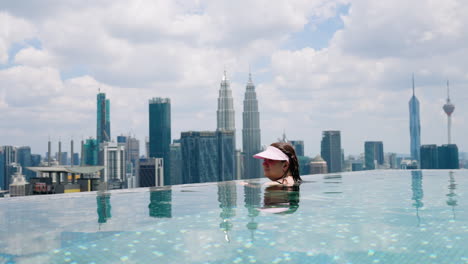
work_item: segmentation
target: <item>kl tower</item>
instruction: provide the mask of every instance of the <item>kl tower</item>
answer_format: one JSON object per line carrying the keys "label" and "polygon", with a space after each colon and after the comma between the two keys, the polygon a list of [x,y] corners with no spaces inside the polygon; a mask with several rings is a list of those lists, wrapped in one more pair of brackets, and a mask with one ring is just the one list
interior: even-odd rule
{"label": "kl tower", "polygon": [[449,88],[449,83],[447,80],[447,101],[446,103],[443,107],[444,112],[447,114],[448,128],[448,144],[451,144],[451,116],[455,109],[455,106],[451,103],[450,99]]}

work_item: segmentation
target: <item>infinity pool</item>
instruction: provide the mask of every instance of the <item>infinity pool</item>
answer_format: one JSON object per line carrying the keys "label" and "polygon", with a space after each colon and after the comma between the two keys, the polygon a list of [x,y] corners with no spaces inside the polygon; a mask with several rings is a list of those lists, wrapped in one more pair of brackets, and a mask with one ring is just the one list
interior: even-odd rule
{"label": "infinity pool", "polygon": [[450,171],[377,171],[305,176],[300,188],[280,189],[263,187],[264,180],[241,181],[173,186],[165,188],[146,188],[104,193],[91,192],[87,193],[0,199],[0,263],[356,263],[468,263],[468,170]]}

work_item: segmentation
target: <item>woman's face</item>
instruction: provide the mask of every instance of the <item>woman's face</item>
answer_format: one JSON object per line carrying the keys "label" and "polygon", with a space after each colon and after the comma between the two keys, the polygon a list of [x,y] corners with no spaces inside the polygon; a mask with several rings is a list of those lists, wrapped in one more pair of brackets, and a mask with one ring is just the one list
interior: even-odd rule
{"label": "woman's face", "polygon": [[281,179],[288,169],[288,162],[284,161],[272,160],[268,159],[264,159],[263,164],[264,173],[266,177],[273,181],[275,181]]}

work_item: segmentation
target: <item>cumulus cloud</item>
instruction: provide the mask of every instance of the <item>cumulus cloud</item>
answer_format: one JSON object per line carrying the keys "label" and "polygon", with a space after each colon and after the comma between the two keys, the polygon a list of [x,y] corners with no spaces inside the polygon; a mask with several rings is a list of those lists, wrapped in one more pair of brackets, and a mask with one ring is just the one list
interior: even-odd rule
{"label": "cumulus cloud", "polygon": [[35,32],[33,26],[27,21],[23,19],[12,16],[7,13],[0,10],[0,64],[5,64],[8,62],[9,56],[8,52],[12,45],[18,42],[23,42],[27,39],[33,37]]}
{"label": "cumulus cloud", "polygon": [[[411,72],[416,74],[417,92],[421,103],[423,143],[444,143],[445,117],[440,108],[443,104],[445,78],[452,81],[454,101],[457,107],[454,116],[454,139],[468,128],[464,120],[465,106],[459,102],[463,99],[462,88],[468,84],[468,53],[464,11],[468,8],[463,1],[421,1],[414,3],[395,1],[338,0],[334,1],[311,0],[277,1],[148,1],[40,1],[31,0],[18,4],[13,1],[2,4],[0,15],[0,63],[5,65],[0,71],[0,108],[7,113],[1,117],[1,144],[33,145],[33,149],[45,150],[46,135],[84,137],[95,135],[95,102],[98,89],[105,92],[111,100],[112,135],[133,132],[143,141],[148,129],[148,99],[152,97],[170,97],[172,101],[173,138],[178,138],[181,131],[215,129],[216,100],[223,68],[227,68],[234,96],[237,130],[241,130],[242,103],[248,68],[251,64],[257,88],[261,114],[262,140],[265,145],[274,141],[286,130],[288,137],[305,140],[307,154],[315,156],[319,149],[321,131],[327,129],[341,129],[346,153],[362,153],[364,140],[383,140],[387,151],[408,153],[409,149],[408,102],[411,92]],[[341,19],[344,27],[330,34],[329,46],[315,50],[312,44],[296,49],[284,48],[295,33],[304,33],[305,28],[321,27],[329,19]],[[28,39],[38,39],[40,47],[28,44]],[[338,13],[344,5],[349,6],[349,13]],[[10,56],[13,45],[20,43],[20,48]],[[35,132],[33,137],[26,136],[33,127]],[[459,142],[461,149],[468,147]],[[242,140],[238,132],[238,144]]]}
{"label": "cumulus cloud", "polygon": [[22,49],[15,55],[14,59],[14,63],[20,65],[36,67],[41,67],[47,65],[47,66],[56,67],[57,64],[53,55],[50,54],[46,51],[34,48],[35,47],[28,47],[23,49]]}

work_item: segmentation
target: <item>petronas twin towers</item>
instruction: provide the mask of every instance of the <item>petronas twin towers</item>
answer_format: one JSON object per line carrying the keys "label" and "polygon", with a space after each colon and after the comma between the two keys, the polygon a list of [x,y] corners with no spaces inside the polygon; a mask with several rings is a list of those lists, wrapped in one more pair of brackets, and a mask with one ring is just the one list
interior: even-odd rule
{"label": "petronas twin towers", "polygon": [[[249,79],[247,85],[244,99],[243,120],[242,139],[243,143],[244,161],[243,178],[257,178],[261,176],[261,165],[260,161],[253,158],[252,156],[261,150],[261,142],[259,118],[258,101],[256,96],[255,87],[252,81],[251,75],[249,72]],[[217,114],[217,131],[235,131],[235,113],[233,103],[232,91],[230,88],[230,84],[225,71],[220,85]]]}

